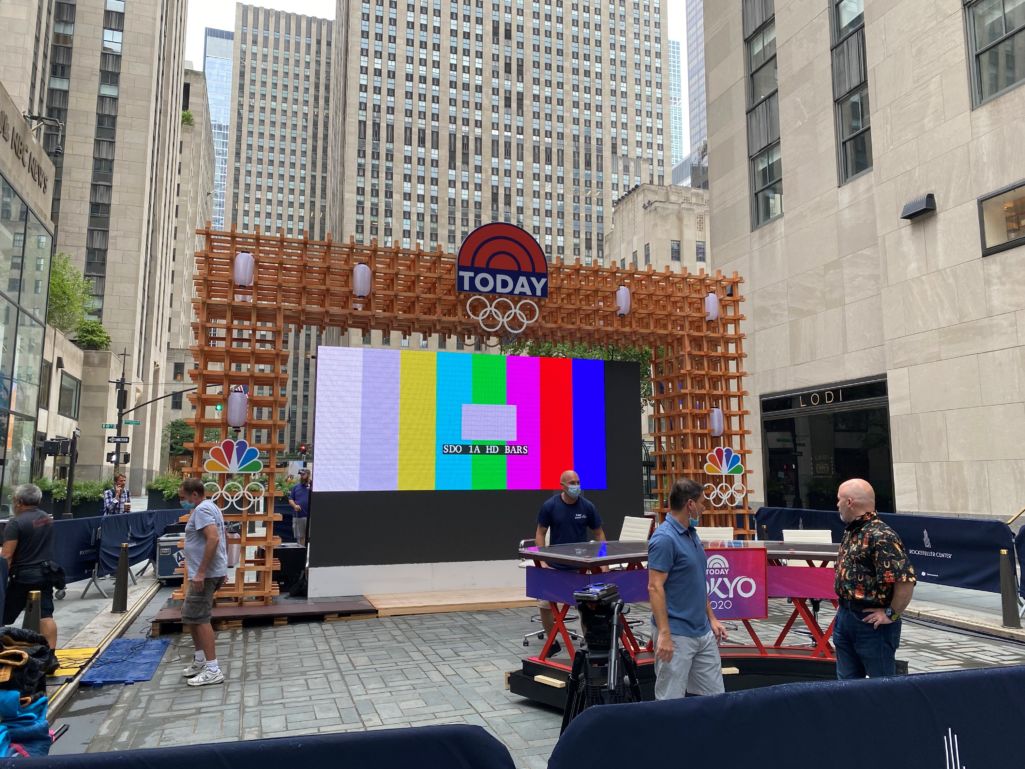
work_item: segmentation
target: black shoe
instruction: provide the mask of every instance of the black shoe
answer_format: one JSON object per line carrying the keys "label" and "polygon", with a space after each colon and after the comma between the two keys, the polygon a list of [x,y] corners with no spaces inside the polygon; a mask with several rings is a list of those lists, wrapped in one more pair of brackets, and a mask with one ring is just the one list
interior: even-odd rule
{"label": "black shoe", "polygon": [[562,651],[562,647],[558,641],[553,641],[553,642],[549,650],[548,656],[550,657],[554,656],[558,654]]}

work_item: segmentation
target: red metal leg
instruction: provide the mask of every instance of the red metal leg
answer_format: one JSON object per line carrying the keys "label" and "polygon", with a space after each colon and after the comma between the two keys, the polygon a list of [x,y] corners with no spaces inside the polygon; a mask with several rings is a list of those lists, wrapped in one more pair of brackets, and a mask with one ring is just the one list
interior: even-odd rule
{"label": "red metal leg", "polygon": [[550,602],[550,606],[553,616],[553,626],[552,631],[548,636],[539,654],[534,659],[541,662],[546,662],[552,645],[558,635],[561,635],[571,660],[575,656],[575,650],[565,624],[565,619],[570,609],[569,603],[560,605],[554,602]]}

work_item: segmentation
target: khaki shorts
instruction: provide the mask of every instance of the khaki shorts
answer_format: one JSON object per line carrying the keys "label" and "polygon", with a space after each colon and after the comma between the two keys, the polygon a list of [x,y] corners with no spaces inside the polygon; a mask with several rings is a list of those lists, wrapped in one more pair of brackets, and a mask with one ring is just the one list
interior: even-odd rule
{"label": "khaki shorts", "polygon": [[182,606],[182,624],[187,625],[210,624],[215,593],[225,581],[225,577],[205,578],[202,592],[194,592],[192,581],[188,582],[188,591]]}

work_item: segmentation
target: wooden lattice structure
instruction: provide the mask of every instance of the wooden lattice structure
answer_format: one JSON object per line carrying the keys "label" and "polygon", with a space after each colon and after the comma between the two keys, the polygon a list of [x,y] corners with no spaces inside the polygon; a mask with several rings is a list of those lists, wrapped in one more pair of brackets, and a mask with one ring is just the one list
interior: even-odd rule
{"label": "wooden lattice structure", "polygon": [[[275,595],[272,523],[277,456],[287,448],[277,440],[285,425],[288,352],[284,345],[289,325],[486,338],[484,331],[465,312],[467,294],[456,293],[456,258],[444,253],[337,242],[204,229],[198,232],[205,237],[205,249],[196,253],[193,379],[198,388],[189,398],[196,405],[194,459],[186,474],[201,475],[203,460],[214,442],[204,439],[212,428],[220,436],[230,436],[224,414],[215,411],[232,385],[247,385],[251,412],[246,432],[266,435],[267,440],[250,441],[266,451],[267,495],[264,514],[225,515],[242,523],[243,546],[263,546],[264,557],[242,561],[239,574],[255,573],[255,581],[225,586],[218,597],[234,601],[268,601]],[[662,510],[670,484],[681,475],[712,483],[704,471],[707,453],[718,445],[728,446],[748,460],[743,360],[741,277],[633,270],[584,265],[550,263],[548,299],[540,302],[542,316],[520,336],[539,341],[644,347],[652,349],[655,423],[655,479]],[[706,524],[735,526],[739,536],[754,534],[746,496],[741,507],[707,511]],[[233,285],[233,259],[242,250],[254,254],[256,276],[251,289]],[[374,280],[370,295],[362,300],[352,294],[353,266],[361,261],[370,266]],[[617,315],[615,293],[621,284],[630,288],[633,306],[626,316]],[[708,421],[712,406],[723,410],[725,431],[721,438],[711,437]],[[706,321],[705,297],[711,291],[719,296],[720,319]],[[248,535],[250,521],[263,521],[267,532],[258,538]]]}

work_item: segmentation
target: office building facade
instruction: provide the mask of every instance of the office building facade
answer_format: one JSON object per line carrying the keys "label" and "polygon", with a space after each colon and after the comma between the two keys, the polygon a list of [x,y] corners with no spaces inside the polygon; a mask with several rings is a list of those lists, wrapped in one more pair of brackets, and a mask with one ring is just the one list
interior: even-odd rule
{"label": "office building facade", "polygon": [[0,82],[0,439],[0,505],[10,509],[10,494],[14,487],[31,480],[37,442],[37,408],[49,386],[49,370],[43,366],[45,323],[54,228],[49,217],[54,175],[53,165],[34,136],[31,125],[22,117],[23,105],[15,103]]}
{"label": "office building facade", "polygon": [[[327,233],[328,140],[332,58],[332,21],[240,4],[236,6],[231,129],[229,138],[226,222],[248,232],[258,228],[292,237],[325,238]],[[289,347],[286,431],[276,439],[290,449],[311,441],[316,349],[324,335],[317,329],[295,329],[287,334]]]}
{"label": "office building facade", "polygon": [[1017,139],[1025,106],[1025,60],[1012,54],[1025,42],[1025,18],[1007,3],[919,0],[890,2],[759,0],[728,4],[705,2],[712,225],[717,267],[744,275],[753,437],[753,497],[768,504],[832,508],[838,482],[853,476],[867,477],[876,488],[878,509],[1010,515],[1021,509],[1025,489],[1025,269],[1025,156]]}
{"label": "office building facade", "polygon": [[331,140],[331,230],[337,236],[411,247],[418,243],[452,252],[473,228],[489,221],[510,221],[532,232],[551,259],[580,259],[586,264],[605,260],[604,239],[614,200],[639,183],[665,183],[664,107],[668,88],[665,12],[662,2],[613,0],[567,5],[553,1],[524,4],[503,1],[415,3],[407,0],[387,6],[358,0],[339,0],[336,13]]}
{"label": "office building facade", "polygon": [[[0,83],[5,84],[9,97],[23,113],[40,114],[44,113],[47,83],[50,76],[49,43],[53,27],[54,3],[50,0],[11,0],[0,4],[0,27],[4,34],[3,44],[0,48]],[[60,77],[60,68],[53,75]]]}
{"label": "office building facade", "polygon": [[230,124],[232,112],[233,31],[206,28],[204,40],[204,71],[209,102],[209,114],[214,146],[215,172],[211,215],[212,227],[223,230],[227,179],[227,167]]}
{"label": "office building facade", "polygon": [[670,166],[674,167],[681,163],[688,153],[683,125],[683,112],[684,98],[681,59],[681,46],[679,41],[671,40],[668,43],[668,76],[669,88],[668,101],[670,121]]}
{"label": "office building facade", "polygon": [[[127,352],[126,378],[130,381],[129,404],[141,403],[163,395],[168,343],[168,290],[171,280],[181,108],[186,0],[79,0],[75,3],[55,0],[50,59],[53,74],[48,81],[46,112],[64,124],[63,154],[57,158],[52,210],[57,232],[57,249],[68,253],[90,281],[93,294],[91,312],[111,334],[113,353]],[[163,404],[159,402],[131,414],[141,424],[130,432],[130,482],[134,491],[159,468]],[[113,468],[102,457],[83,454],[83,476],[109,474]],[[100,424],[82,423],[84,440],[103,444]],[[108,388],[108,366],[103,364],[96,385]],[[47,151],[52,151],[57,138],[53,129],[47,129]]]}
{"label": "office building facade", "polygon": [[683,162],[683,166],[673,166],[673,183],[708,190],[707,117],[707,107],[705,75],[705,47],[704,14],[702,0],[686,0],[687,57],[689,119],[689,155]]}
{"label": "office building facade", "polygon": [[668,267],[673,272],[709,270],[708,215],[708,195],[706,191],[671,185],[656,185],[642,184],[620,198],[614,209],[611,228],[606,235],[610,266],[644,270],[650,267],[659,273]]}

